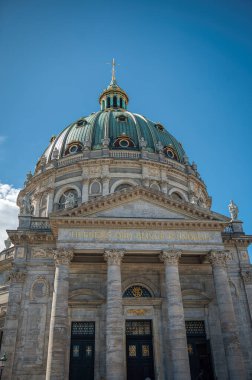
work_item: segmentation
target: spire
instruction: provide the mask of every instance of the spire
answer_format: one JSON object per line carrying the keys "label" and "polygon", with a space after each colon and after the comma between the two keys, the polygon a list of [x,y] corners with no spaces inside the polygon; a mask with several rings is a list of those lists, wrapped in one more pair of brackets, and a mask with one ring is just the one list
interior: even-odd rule
{"label": "spire", "polygon": [[112,76],[110,84],[110,86],[117,86],[117,84],[115,74],[115,69],[116,63],[114,57],[112,60]]}
{"label": "spire", "polygon": [[117,65],[114,58],[113,58],[111,63],[107,63],[112,65],[112,74],[111,81],[109,85],[102,93],[99,98],[99,103],[101,104],[101,108],[102,110],[109,109],[113,110],[114,109],[127,109],[127,105],[129,100],[127,95],[125,91],[121,88],[117,84],[115,72],[115,68],[118,64]]}

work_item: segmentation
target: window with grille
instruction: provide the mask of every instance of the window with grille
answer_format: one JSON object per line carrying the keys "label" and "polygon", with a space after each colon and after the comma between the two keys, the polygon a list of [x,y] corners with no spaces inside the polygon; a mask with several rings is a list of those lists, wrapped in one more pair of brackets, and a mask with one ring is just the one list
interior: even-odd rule
{"label": "window with grille", "polygon": [[132,320],[128,320],[127,322],[126,320],[126,335],[129,336],[133,336],[142,335],[140,336],[147,335],[151,335],[151,321],[147,320],[142,321],[140,320],[136,321]]}
{"label": "window with grille", "polygon": [[185,321],[186,331],[187,335],[190,336],[205,336],[206,334],[205,330],[205,326],[204,321],[200,320],[196,321]]}
{"label": "window with grille", "polygon": [[151,294],[148,289],[140,285],[133,285],[126,289],[126,290],[123,295],[123,297],[133,297],[137,298],[144,297],[151,297]]}
{"label": "window with grille", "polygon": [[72,322],[72,335],[73,337],[90,336],[94,336],[95,334],[95,323],[93,322]]}

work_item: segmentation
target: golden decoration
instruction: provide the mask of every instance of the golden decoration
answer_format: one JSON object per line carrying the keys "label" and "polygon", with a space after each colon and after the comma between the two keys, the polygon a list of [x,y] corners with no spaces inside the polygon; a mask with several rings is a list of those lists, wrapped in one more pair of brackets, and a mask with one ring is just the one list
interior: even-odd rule
{"label": "golden decoration", "polygon": [[141,316],[145,315],[147,311],[144,309],[130,309],[128,310],[128,314],[129,314],[137,316]]}
{"label": "golden decoration", "polygon": [[188,352],[191,356],[193,353],[193,348],[191,344],[188,344]]}
{"label": "golden decoration", "polygon": [[134,297],[141,297],[143,293],[143,292],[140,286],[134,286],[132,290],[132,293]]}

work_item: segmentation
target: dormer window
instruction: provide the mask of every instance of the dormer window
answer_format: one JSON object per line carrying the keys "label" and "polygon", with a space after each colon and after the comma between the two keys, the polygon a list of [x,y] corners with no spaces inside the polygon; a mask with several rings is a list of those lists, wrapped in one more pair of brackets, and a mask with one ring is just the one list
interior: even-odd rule
{"label": "dormer window", "polygon": [[77,152],[78,150],[78,145],[72,145],[69,149],[69,153],[71,153],[72,154]]}
{"label": "dormer window", "polygon": [[76,122],[77,127],[81,127],[86,125],[88,123],[86,122],[88,121],[84,120],[81,119]]}
{"label": "dormer window", "polygon": [[155,125],[155,126],[158,130],[163,131],[164,131],[164,126],[162,124],[158,123],[156,124]]}
{"label": "dormer window", "polygon": [[65,151],[65,155],[80,153],[82,151],[83,147],[82,143],[78,142],[73,142],[69,144],[68,145]]}
{"label": "dormer window", "polygon": [[120,115],[116,117],[117,121],[122,122],[126,122],[128,118],[124,115]]}
{"label": "dormer window", "polygon": [[176,160],[178,160],[178,158],[177,154],[173,148],[169,145],[169,146],[164,147],[164,152],[168,158]]}
{"label": "dormer window", "polygon": [[132,139],[124,133],[123,133],[114,141],[113,146],[116,148],[122,148],[124,149],[131,148],[135,147],[135,145]]}

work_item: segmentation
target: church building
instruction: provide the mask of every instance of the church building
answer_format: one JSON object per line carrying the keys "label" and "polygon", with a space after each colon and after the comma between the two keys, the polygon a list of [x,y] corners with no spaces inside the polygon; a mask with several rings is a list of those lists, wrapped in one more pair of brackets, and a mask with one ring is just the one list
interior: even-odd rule
{"label": "church building", "polygon": [[211,210],[211,198],[195,164],[190,162],[180,142],[168,132],[163,124],[152,121],[140,114],[128,111],[129,95],[117,84],[113,62],[112,81],[99,97],[100,110],[78,119],[53,138],[36,165],[34,174],[29,173],[17,201],[20,211],[18,229],[8,231],[9,240],[0,255],[0,314],[1,346],[0,377],[4,380],[246,380],[252,379],[252,272],[247,249],[252,240],[252,236],[244,233],[237,206],[231,201],[229,206],[230,218]]}

